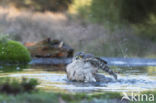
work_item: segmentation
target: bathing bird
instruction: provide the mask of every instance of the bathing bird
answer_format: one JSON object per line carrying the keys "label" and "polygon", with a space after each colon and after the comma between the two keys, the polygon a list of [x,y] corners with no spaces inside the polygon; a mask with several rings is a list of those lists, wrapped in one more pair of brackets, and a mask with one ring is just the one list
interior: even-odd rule
{"label": "bathing bird", "polygon": [[75,54],[73,58],[71,63],[67,65],[66,70],[67,74],[67,78],[70,80],[74,81],[89,82],[95,82],[97,81],[95,76],[99,69],[101,69],[106,72],[113,76],[117,81],[117,74],[112,71],[108,66],[106,61],[100,58],[93,55],[94,54],[88,54],[83,52],[79,52]]}

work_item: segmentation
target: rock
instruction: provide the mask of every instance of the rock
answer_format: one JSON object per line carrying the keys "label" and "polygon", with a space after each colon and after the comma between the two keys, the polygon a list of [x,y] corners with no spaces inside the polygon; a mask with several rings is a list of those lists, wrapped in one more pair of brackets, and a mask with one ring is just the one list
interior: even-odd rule
{"label": "rock", "polygon": [[32,57],[45,58],[65,58],[72,57],[73,55],[74,50],[69,46],[62,41],[58,40],[52,40],[49,38],[46,39],[35,43],[25,43],[25,45],[28,49],[30,52]]}

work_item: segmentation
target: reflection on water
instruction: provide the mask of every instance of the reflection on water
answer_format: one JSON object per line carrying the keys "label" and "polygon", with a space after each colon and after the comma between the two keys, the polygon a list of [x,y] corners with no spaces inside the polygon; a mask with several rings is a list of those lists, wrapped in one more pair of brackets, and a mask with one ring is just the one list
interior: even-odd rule
{"label": "reflection on water", "polygon": [[[77,92],[91,92],[114,91],[119,91],[117,92],[126,91],[132,91],[132,90],[136,91],[153,90],[153,89],[156,90],[156,67],[112,67],[113,70],[118,73],[119,77],[117,78],[120,78],[116,81],[108,75],[100,71],[100,74],[101,78],[100,82],[93,83],[89,83],[73,82],[67,80],[66,75],[64,71],[53,71],[54,66],[37,66],[39,67],[31,66],[33,67],[27,66],[21,66],[17,65],[19,66],[6,66],[0,67],[0,77],[4,76],[9,77],[13,77],[20,78],[24,77],[29,78],[34,78],[38,79],[41,84],[38,87],[48,91],[53,90],[51,91],[55,91]],[[103,76],[104,74],[105,76],[105,77]]]}

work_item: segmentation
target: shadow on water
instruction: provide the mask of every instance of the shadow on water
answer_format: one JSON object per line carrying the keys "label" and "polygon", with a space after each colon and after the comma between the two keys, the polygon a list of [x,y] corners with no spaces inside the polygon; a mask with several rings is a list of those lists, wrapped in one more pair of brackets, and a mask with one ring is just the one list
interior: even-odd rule
{"label": "shadow on water", "polygon": [[[75,92],[94,92],[113,91],[121,92],[126,91],[141,91],[152,90],[156,90],[156,66],[153,66],[155,61],[155,60],[150,62],[152,62],[152,66],[148,66],[144,64],[143,66],[139,65],[134,66],[136,63],[132,66],[128,65],[127,66],[121,65],[115,65],[115,64],[110,66],[114,71],[118,73],[118,79],[117,81],[115,80],[107,74],[102,71],[99,71],[98,77],[100,78],[99,81],[92,83],[73,82],[68,80],[66,76],[65,70],[65,66],[63,63],[59,66],[55,61],[56,65],[45,64],[47,61],[46,61],[42,64],[41,64],[40,60],[34,63],[32,62],[28,65],[1,65],[0,68],[0,77],[7,77],[24,78],[22,77],[30,78],[34,78],[39,80],[40,84],[38,87],[48,91]],[[110,64],[114,62],[116,60],[111,60],[107,59],[107,60]],[[149,60],[144,61],[146,59],[144,59],[142,64],[145,62],[149,64]],[[123,59],[122,61],[123,61],[127,63],[131,63]],[[52,61],[48,61],[48,64],[49,63]],[[71,60],[67,61],[65,62],[71,62],[69,61]],[[119,61],[121,61],[120,58]]]}

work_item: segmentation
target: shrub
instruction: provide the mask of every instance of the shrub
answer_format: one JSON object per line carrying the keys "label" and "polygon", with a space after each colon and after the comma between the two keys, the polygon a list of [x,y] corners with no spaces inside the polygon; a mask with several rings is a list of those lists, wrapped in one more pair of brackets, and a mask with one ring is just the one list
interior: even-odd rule
{"label": "shrub", "polygon": [[10,40],[6,40],[6,37],[5,39],[1,39],[0,42],[0,60],[1,62],[12,63],[28,63],[31,59],[29,51],[20,43],[16,41]]}

